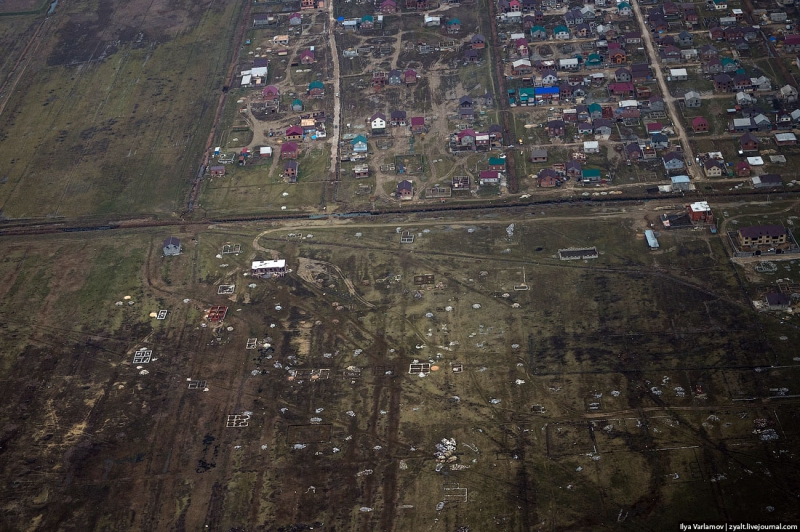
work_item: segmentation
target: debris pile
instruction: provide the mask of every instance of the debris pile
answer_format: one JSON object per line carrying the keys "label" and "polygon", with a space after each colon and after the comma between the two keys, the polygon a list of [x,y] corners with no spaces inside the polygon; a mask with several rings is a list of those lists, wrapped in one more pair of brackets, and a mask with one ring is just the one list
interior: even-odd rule
{"label": "debris pile", "polygon": [[452,463],[458,460],[458,458],[455,454],[456,448],[456,440],[453,438],[449,439],[447,438],[443,438],[440,443],[436,443],[436,451],[434,456],[439,464],[446,463]]}

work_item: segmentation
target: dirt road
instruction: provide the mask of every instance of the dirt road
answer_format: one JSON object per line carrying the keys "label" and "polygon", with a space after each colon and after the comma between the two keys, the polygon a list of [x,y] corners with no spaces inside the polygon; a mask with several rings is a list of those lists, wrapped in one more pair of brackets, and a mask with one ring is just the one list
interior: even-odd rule
{"label": "dirt road", "polygon": [[336,22],[334,15],[333,3],[329,2],[328,7],[329,13],[328,32],[330,52],[333,63],[334,106],[333,123],[333,129],[331,137],[331,160],[330,169],[332,182],[337,179],[336,173],[340,132],[341,111],[340,90],[340,70],[339,61],[335,39],[334,30]]}
{"label": "dirt road", "polygon": [[[694,157],[688,137],[681,121],[680,116],[675,107],[675,99],[670,93],[666,84],[651,33],[646,23],[638,2],[634,0],[631,3],[637,20],[639,24],[649,58],[661,90],[663,98],[667,106],[667,110],[673,123],[675,131],[683,146],[683,153],[685,161],[694,161]],[[696,165],[686,167],[686,171],[693,179],[702,180],[704,177]]]}

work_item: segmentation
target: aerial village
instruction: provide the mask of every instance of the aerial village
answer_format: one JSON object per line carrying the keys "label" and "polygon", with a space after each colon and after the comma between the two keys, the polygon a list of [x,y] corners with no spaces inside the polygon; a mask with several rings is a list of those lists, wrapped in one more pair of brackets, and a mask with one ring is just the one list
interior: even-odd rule
{"label": "aerial village", "polygon": [[276,191],[265,202],[285,210],[304,210],[334,181],[334,201],[355,210],[384,205],[479,201],[485,198],[567,197],[574,198],[645,193],[657,197],[695,191],[773,189],[796,186],[795,164],[800,156],[795,129],[800,127],[800,105],[795,74],[800,68],[800,33],[787,14],[791,0],[760,4],[751,13],[721,0],[696,3],[608,1],[566,4],[558,0],[501,0],[490,6],[491,18],[477,16],[474,2],[394,1],[342,2],[330,17],[322,1],[303,0],[300,11],[290,11],[287,4],[256,3],[238,74],[229,89],[237,97],[237,110],[207,169],[209,177]]}

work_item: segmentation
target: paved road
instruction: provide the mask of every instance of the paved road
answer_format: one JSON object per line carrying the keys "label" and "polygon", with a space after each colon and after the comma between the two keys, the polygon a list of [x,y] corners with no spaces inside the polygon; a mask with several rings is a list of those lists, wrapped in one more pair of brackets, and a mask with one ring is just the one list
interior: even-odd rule
{"label": "paved road", "polygon": [[[681,121],[675,105],[675,99],[670,93],[667,87],[653,40],[652,34],[647,25],[637,0],[631,0],[633,10],[640,27],[649,58],[662,92],[662,95],[667,106],[667,110],[673,123],[675,131],[683,146],[683,153],[685,160],[694,162],[694,157],[688,137]],[[696,165],[685,168],[693,179],[703,179],[704,177]]]}
{"label": "paved road", "polygon": [[340,93],[340,70],[339,61],[335,39],[334,30],[336,23],[334,13],[333,2],[327,2],[328,6],[329,14],[328,32],[330,52],[333,63],[334,106],[333,125],[333,133],[331,137],[331,162],[330,166],[331,178],[331,182],[337,179],[336,173],[340,132],[341,108]]}

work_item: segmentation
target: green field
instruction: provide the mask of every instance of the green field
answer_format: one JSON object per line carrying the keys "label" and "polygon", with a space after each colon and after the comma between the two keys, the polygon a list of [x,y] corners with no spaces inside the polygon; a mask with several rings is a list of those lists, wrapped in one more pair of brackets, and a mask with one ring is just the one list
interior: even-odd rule
{"label": "green field", "polygon": [[178,6],[154,5],[154,9],[174,14],[170,20],[150,12],[127,19],[130,15],[122,5],[109,4],[91,21],[78,28],[91,3],[71,4],[49,27],[38,54],[24,73],[0,120],[0,139],[4,147],[0,156],[0,208],[4,217],[11,219],[62,216],[155,214],[163,215],[182,210],[190,182],[197,168],[230,59],[230,44],[242,5],[230,2],[183,10]]}

